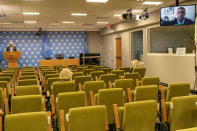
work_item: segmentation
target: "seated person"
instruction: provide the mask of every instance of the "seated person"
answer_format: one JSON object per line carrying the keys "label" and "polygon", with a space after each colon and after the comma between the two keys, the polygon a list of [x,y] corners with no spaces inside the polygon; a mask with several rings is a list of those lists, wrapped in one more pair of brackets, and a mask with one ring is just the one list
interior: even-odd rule
{"label": "seated person", "polygon": [[66,68],[65,68],[61,70],[59,78],[64,81],[71,81],[72,79],[72,74],[73,74],[70,69]]}

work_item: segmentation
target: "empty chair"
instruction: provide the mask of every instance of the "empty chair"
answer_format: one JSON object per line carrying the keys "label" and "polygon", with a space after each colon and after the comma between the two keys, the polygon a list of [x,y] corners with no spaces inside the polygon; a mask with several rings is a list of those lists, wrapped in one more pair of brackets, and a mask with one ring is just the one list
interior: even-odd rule
{"label": "empty chair", "polygon": [[135,90],[134,81],[135,80],[129,79],[117,79],[119,80],[115,80],[115,88],[122,88],[123,89],[123,93],[125,100],[124,98],[125,102],[127,102],[128,96],[128,90],[127,92],[128,88],[131,90]]}
{"label": "empty chair", "polygon": [[37,76],[35,75],[26,75],[22,76],[19,78],[20,80],[29,79],[37,79]]}
{"label": "empty chair", "polygon": [[97,71],[102,71],[102,68],[104,68],[104,66],[96,66],[92,68],[95,69]]}
{"label": "empty chair", "polygon": [[88,67],[83,67],[85,66],[79,67],[78,65],[77,70],[77,72],[83,72],[84,69],[88,69]]}
{"label": "empty chair", "polygon": [[86,106],[84,105],[88,105],[86,103],[85,92],[81,91],[77,92],[73,92],[59,93],[57,98],[56,107],[57,110],[56,110],[58,118],[59,122],[58,120],[58,125],[59,129],[61,129],[60,118],[60,114],[59,114],[60,112],[58,111],[63,110],[64,110],[64,114],[67,114],[68,113],[70,108],[81,107]]}
{"label": "empty chair", "polygon": [[72,76],[72,80],[74,80],[76,76],[83,76],[83,72],[74,72]]}
{"label": "empty chair", "polygon": [[140,77],[138,72],[133,72],[131,73],[125,73],[125,74],[124,78],[127,79],[133,79],[134,81],[134,85],[136,86],[140,85],[138,84],[139,82],[138,81]]}
{"label": "empty chair", "polygon": [[159,77],[144,77],[143,79],[142,77],[141,84],[142,86],[151,85],[157,85],[159,88],[160,81]]}
{"label": "empty chair", "polygon": [[172,98],[170,106],[170,112],[168,122],[169,120],[170,126],[170,131],[175,131],[181,129],[196,127],[197,127],[197,116],[196,118],[197,112],[197,106],[196,101],[197,103],[197,98],[194,94],[194,96],[188,96],[176,97]]}
{"label": "empty chair", "polygon": [[118,114],[116,110],[115,111],[116,119],[117,117],[120,122],[120,125],[117,121],[117,118],[116,121],[116,128],[120,129],[124,131],[155,131],[155,127],[157,116],[157,103],[155,100],[152,100],[148,101],[143,101],[137,102],[127,103],[122,107],[118,108]]}
{"label": "empty chair", "polygon": [[84,69],[83,71],[84,75],[90,75],[91,72],[95,71],[95,69]]}
{"label": "empty chair", "polygon": [[119,70],[124,70],[125,73],[129,73],[130,71],[130,67],[120,67]]}
{"label": "empty chair", "polygon": [[[108,130],[107,124],[106,107],[101,105],[102,106],[95,106],[83,107],[73,108],[69,110],[68,117],[69,115],[68,131],[104,131]],[[65,127],[63,127],[62,126],[61,131],[65,131]],[[62,113],[62,117],[64,117],[64,113]],[[64,121],[61,123],[65,123]]]}
{"label": "empty chair", "polygon": [[124,76],[124,71],[122,70],[115,70],[111,72],[113,73],[111,74],[116,74],[117,76],[117,78],[121,78],[121,76]]}
{"label": "empty chair", "polygon": [[117,75],[115,74],[105,74],[100,76],[100,80],[104,80],[105,84],[106,82],[107,88],[112,88],[111,82],[112,83],[117,79]]}
{"label": "empty chair", "polygon": [[88,69],[94,69],[94,67],[98,66],[96,65],[88,65]]}
{"label": "empty chair", "polygon": [[[86,92],[87,102],[88,105],[94,105],[95,104],[93,98],[94,94],[97,94],[100,89],[104,89],[105,88],[105,84],[104,81],[86,81],[84,84],[84,91]],[[90,96],[91,94],[91,98]]]}
{"label": "empty chair", "polygon": [[111,73],[113,69],[111,68],[102,68],[102,71],[106,72],[104,73],[107,74]]}
{"label": "empty chair", "polygon": [[140,81],[145,75],[146,68],[142,67],[137,67],[132,69],[134,70],[131,72],[138,72],[140,76]]}
{"label": "empty chair", "polygon": [[197,131],[197,127],[193,127],[195,128],[190,128],[177,130],[175,131]]}
{"label": "empty chair", "polygon": [[35,72],[23,72],[22,71],[21,76],[26,75],[35,75]]}
{"label": "empty chair", "polygon": [[44,99],[42,99],[41,95],[27,95],[25,96],[13,96],[11,100],[11,110],[12,114],[20,113],[31,112],[36,112],[45,110],[43,105],[41,104],[44,103]]}
{"label": "empty chair", "polygon": [[85,81],[92,81],[92,80],[91,76],[77,76],[75,77],[76,89],[74,90],[78,91],[78,90],[82,91],[82,86],[83,86]]}
{"label": "empty chair", "polygon": [[31,85],[27,86],[17,86],[15,89],[15,95],[17,96],[32,95],[40,95],[41,93],[41,87],[37,85]]}
{"label": "empty chair", "polygon": [[6,115],[5,120],[5,131],[51,131],[51,121],[49,116],[48,118],[48,113],[44,112],[33,112],[29,113],[22,113],[18,114]]}
{"label": "empty chair", "polygon": [[101,89],[97,92],[99,93],[95,95],[95,100],[96,98],[95,102],[96,100],[95,104],[100,105],[106,105],[108,118],[108,122],[109,124],[113,124],[114,117],[113,108],[113,104],[117,104],[118,107],[123,107],[124,102],[122,101],[124,101],[123,94],[123,90],[120,88],[114,88],[110,89]]}
{"label": "empty chair", "polygon": [[22,80],[19,80],[18,82],[18,86],[22,86],[33,85],[39,85],[39,84],[38,80],[34,79],[26,79]]}
{"label": "empty chair", "polygon": [[53,83],[54,82],[59,81],[61,79],[58,77],[52,77],[54,78],[49,78],[47,81],[47,90],[48,94],[51,94],[52,93],[51,86]]}
{"label": "empty chair", "polygon": [[94,81],[99,80],[101,75],[104,75],[104,71],[94,71],[89,74],[92,76],[92,77]]}
{"label": "empty chair", "polygon": [[68,65],[68,68],[72,70],[76,70],[77,69],[77,65]]}
{"label": "empty chair", "polygon": [[7,95],[8,96],[10,94],[8,82],[6,81],[0,81],[0,88],[2,88],[2,89],[7,91],[5,92]]}

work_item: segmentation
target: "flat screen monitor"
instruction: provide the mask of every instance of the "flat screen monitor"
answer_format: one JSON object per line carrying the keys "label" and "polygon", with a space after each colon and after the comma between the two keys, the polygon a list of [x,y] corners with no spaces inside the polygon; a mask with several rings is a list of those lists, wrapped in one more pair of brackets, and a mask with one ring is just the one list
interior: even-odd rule
{"label": "flat screen monitor", "polygon": [[160,8],[160,26],[171,26],[184,25],[188,25],[195,24],[196,5],[186,5],[182,6],[178,6],[164,7]]}

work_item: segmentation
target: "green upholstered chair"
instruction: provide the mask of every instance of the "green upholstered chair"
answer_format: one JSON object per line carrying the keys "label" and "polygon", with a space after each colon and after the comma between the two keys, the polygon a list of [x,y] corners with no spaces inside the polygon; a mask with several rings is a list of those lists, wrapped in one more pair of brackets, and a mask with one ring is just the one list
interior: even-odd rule
{"label": "green upholstered chair", "polygon": [[[77,92],[78,90],[82,90],[82,87],[83,86],[85,81],[92,81],[92,79],[91,76],[77,76],[75,77],[76,89],[75,89]],[[82,86],[80,87],[80,86]],[[81,88],[81,89],[80,88]]]}
{"label": "green upholstered chair", "polygon": [[48,78],[47,83],[47,92],[48,90],[51,95],[52,92],[51,87],[53,83],[53,82],[60,81],[60,78],[58,77],[51,77],[53,78]]}
{"label": "green upholstered chair", "polygon": [[68,114],[69,116],[68,130],[71,131],[78,131],[80,126],[80,131],[105,131],[107,129],[106,124],[106,107],[102,105],[100,106],[96,106],[82,107],[74,108],[70,109]]}
{"label": "green upholstered chair", "polygon": [[5,76],[7,77],[0,77],[0,81],[4,81],[11,82],[11,77],[9,76]]}
{"label": "green upholstered chair", "polygon": [[42,74],[44,78],[46,75],[47,74],[57,74],[57,72],[55,71],[44,71]]}
{"label": "green upholstered chair", "polygon": [[190,128],[177,130],[175,131],[197,131],[197,127],[193,127],[195,128]]}
{"label": "green upholstered chair", "polygon": [[5,118],[5,131],[49,131],[49,127],[48,120],[49,122],[48,114],[45,112],[32,112],[30,113],[24,113],[8,115]]}
{"label": "green upholstered chair", "polygon": [[117,78],[121,78],[121,76],[124,76],[124,71],[122,70],[115,70],[111,72],[113,73],[111,74],[116,74],[117,76]]}
{"label": "green upholstered chair", "polygon": [[120,67],[119,70],[124,70],[125,73],[129,73],[130,71],[130,67]]}
{"label": "green upholstered chair", "polygon": [[68,68],[72,70],[76,70],[77,69],[77,65],[68,65]]}
{"label": "green upholstered chair", "polygon": [[137,83],[138,85],[138,81],[140,77],[138,72],[133,72],[131,73],[125,73],[125,74],[124,78],[127,79],[133,79],[134,81],[134,85],[137,86],[138,86]]}
{"label": "green upholstered chair", "polygon": [[106,73],[104,74],[109,74],[114,70],[111,68],[102,68],[102,72],[103,71]]}
{"label": "green upholstered chair", "polygon": [[2,90],[6,89],[6,93],[8,97],[9,94],[9,86],[7,81],[0,81],[0,88],[4,89]]}
{"label": "green upholstered chair", "polygon": [[139,101],[150,100],[154,100],[158,101],[158,87],[155,85],[149,85],[147,86],[140,86],[136,87],[136,88],[133,94],[134,94],[134,101]]}
{"label": "green upholstered chair", "polygon": [[115,80],[118,79],[116,74],[105,74],[100,76],[100,80],[104,80],[105,84],[106,82],[107,88],[111,88],[109,83],[112,82],[110,83],[114,83]]}
{"label": "green upholstered chair", "polygon": [[75,90],[76,84],[75,86],[75,81],[55,81],[57,82],[53,82],[52,87],[52,93],[54,96],[54,98],[56,98],[58,94],[59,93],[70,92],[74,92]]}
{"label": "green upholstered chair", "polygon": [[96,66],[92,68],[95,69],[97,71],[102,71],[102,68],[104,68],[104,66]]}
{"label": "green upholstered chair", "polygon": [[94,81],[99,80],[101,75],[104,75],[104,71],[94,71],[89,74],[92,76],[92,77]]}
{"label": "green upholstered chair", "polygon": [[76,70],[78,71],[76,72],[83,72],[84,69],[88,69],[88,67],[83,67],[85,66],[81,67],[78,66]]}
{"label": "green upholstered chair", "polygon": [[74,72],[72,76],[72,80],[74,80],[76,76],[83,76],[83,72]]}
{"label": "green upholstered chair", "polygon": [[95,69],[84,69],[83,72],[84,75],[90,75],[91,72],[95,71]]}
{"label": "green upholstered chair", "polygon": [[55,73],[56,74],[46,74],[45,77],[45,82],[46,80],[47,82],[48,78],[59,77],[59,74]]}
{"label": "green upholstered chair", "polygon": [[123,93],[125,102],[127,102],[128,96],[128,90],[127,92],[128,88],[131,90],[135,90],[134,81],[135,80],[129,79],[117,79],[119,80],[115,80],[115,88],[122,88],[123,89]]}
{"label": "green upholstered chair", "polygon": [[4,95],[3,90],[4,89],[0,88],[0,108],[4,113]]}
{"label": "green upholstered chair", "polygon": [[145,76],[146,68],[142,67],[137,67],[132,69],[134,70],[131,72],[138,72],[140,76],[140,79],[138,80],[140,80]]}
{"label": "green upholstered chair", "polygon": [[145,101],[126,103],[124,106],[124,108],[118,108],[119,119],[120,121],[120,126],[121,130],[126,131],[155,131],[155,127],[157,116],[157,107],[158,109],[157,102],[154,100],[148,100],[150,101]]}
{"label": "green upholstered chair", "polygon": [[35,112],[42,111],[43,109],[42,103],[42,99],[41,95],[27,95],[25,96],[13,96],[11,100],[11,110],[12,114],[20,113],[31,112]]}
{"label": "green upholstered chair", "polygon": [[84,84],[84,91],[86,92],[87,104],[90,105],[94,105],[93,101],[94,102],[93,100],[91,103],[90,92],[91,90],[92,92],[91,97],[93,98],[95,93],[96,95],[100,89],[105,89],[106,87],[105,83],[103,82],[105,81],[86,81]]}
{"label": "green upholstered chair", "polygon": [[88,65],[88,69],[94,69],[94,67],[98,66],[96,65]]}
{"label": "green upholstered chair", "polygon": [[197,127],[197,116],[196,118],[197,112],[197,96],[195,95],[191,96],[187,96],[175,97],[171,99],[170,108],[170,112],[168,120],[170,124],[170,131],[175,131],[181,129],[196,127]]}
{"label": "green upholstered chair", "polygon": [[40,95],[41,93],[41,87],[37,85],[31,85],[27,86],[17,86],[15,89],[15,95],[17,96],[32,95]]}
{"label": "green upholstered chair", "polygon": [[23,69],[34,69],[34,67],[30,66],[24,66]]}
{"label": "green upholstered chair", "polygon": [[0,77],[11,77],[11,78],[15,75],[12,73],[2,73],[1,72]]}
{"label": "green upholstered chair", "polygon": [[113,104],[117,104],[118,107],[123,107],[124,101],[123,93],[123,89],[119,88],[113,88],[111,89],[100,89],[98,92],[98,98],[96,98],[97,100],[96,104],[101,105],[106,105],[108,118],[108,122],[109,124],[113,124],[114,117],[113,108]]}
{"label": "green upholstered chair", "polygon": [[56,105],[56,110],[58,118],[59,122],[58,120],[58,125],[59,129],[61,128],[60,121],[60,116],[59,112],[60,110],[64,110],[64,114],[67,114],[68,113],[70,108],[81,107],[85,106],[86,104],[85,92],[81,91],[77,92],[73,92],[59,93],[57,98]]}
{"label": "green upholstered chair", "polygon": [[35,70],[33,69],[22,69],[22,72],[35,72]]}
{"label": "green upholstered chair", "polygon": [[21,76],[28,75],[35,75],[35,72],[23,72],[22,71]]}
{"label": "green upholstered chair", "polygon": [[141,81],[141,85],[143,86],[150,85],[157,85],[159,88],[160,81],[159,77],[143,77]]}
{"label": "green upholstered chair", "polygon": [[19,78],[20,80],[31,79],[37,79],[37,76],[35,75],[26,75],[22,76]]}
{"label": "green upholstered chair", "polygon": [[190,88],[190,84],[188,83],[172,83],[174,84],[169,84],[167,90],[167,95],[166,99],[167,103],[168,101],[172,101],[170,100],[174,97],[182,96],[186,96],[189,95]]}
{"label": "green upholstered chair", "polygon": [[38,80],[34,79],[26,79],[22,80],[19,80],[18,82],[18,86],[22,86],[35,85],[39,85],[39,84]]}

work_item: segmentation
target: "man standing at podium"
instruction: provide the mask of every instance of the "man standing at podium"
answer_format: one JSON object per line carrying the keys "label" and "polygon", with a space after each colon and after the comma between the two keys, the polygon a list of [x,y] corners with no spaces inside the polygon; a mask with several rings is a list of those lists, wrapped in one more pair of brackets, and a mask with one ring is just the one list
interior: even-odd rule
{"label": "man standing at podium", "polygon": [[17,51],[17,50],[16,46],[13,46],[13,42],[11,40],[9,44],[9,45],[6,49],[6,51],[11,51],[9,52]]}

